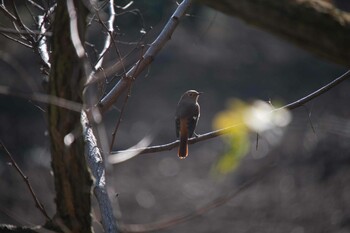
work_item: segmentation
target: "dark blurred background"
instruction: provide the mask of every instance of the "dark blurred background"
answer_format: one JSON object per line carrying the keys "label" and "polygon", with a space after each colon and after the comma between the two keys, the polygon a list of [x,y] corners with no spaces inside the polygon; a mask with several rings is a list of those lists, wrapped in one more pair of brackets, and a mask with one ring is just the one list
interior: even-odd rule
{"label": "dark blurred background", "polygon": [[[293,119],[278,145],[271,146],[262,137],[257,151],[255,147],[255,136],[252,135],[251,149],[235,170],[225,175],[214,173],[214,166],[225,151],[225,145],[220,137],[190,146],[190,156],[185,160],[178,160],[175,150],[152,154],[146,154],[109,168],[107,180],[118,220],[124,223],[148,223],[190,212],[218,197],[236,189],[271,164],[276,164],[268,170],[267,174],[226,204],[185,223],[176,225],[160,232],[289,232],[293,233],[316,232],[350,232],[350,165],[349,148],[350,126],[349,115],[350,82],[346,81],[310,103],[291,112]],[[177,103],[183,92],[190,88],[205,92],[200,98],[201,116],[196,132],[200,134],[211,131],[215,115],[226,108],[229,99],[236,98],[246,101],[257,99],[290,103],[312,92],[345,72],[345,68],[318,58],[262,30],[252,27],[244,22],[199,5],[195,5],[176,30],[172,38],[146,72],[134,83],[116,139],[114,150],[130,148],[149,134],[153,137],[152,146],[175,141],[174,116]],[[47,136],[44,104],[2,95],[0,99],[0,138],[12,153],[22,169],[29,177],[35,191],[52,216],[55,212],[53,179],[51,173],[49,143]],[[36,208],[24,183],[3,153],[0,159],[0,222],[27,225],[44,223],[44,219]],[[129,13],[118,15],[116,23],[119,29],[118,39],[125,42],[136,41],[143,35],[139,31],[147,31],[143,41],[150,44],[176,8],[175,1],[137,1],[126,10],[136,10]],[[41,79],[39,59],[32,51],[1,37],[0,48],[1,84],[25,91],[29,90],[27,82],[40,86]],[[117,103],[115,109],[107,113],[103,123],[110,138],[117,120],[121,103]],[[90,27],[89,40],[101,47],[101,29]],[[119,42],[120,50],[125,54],[135,46]],[[111,88],[116,79],[106,86]],[[98,208],[94,213],[98,220]],[[137,59],[138,51],[133,56]]]}

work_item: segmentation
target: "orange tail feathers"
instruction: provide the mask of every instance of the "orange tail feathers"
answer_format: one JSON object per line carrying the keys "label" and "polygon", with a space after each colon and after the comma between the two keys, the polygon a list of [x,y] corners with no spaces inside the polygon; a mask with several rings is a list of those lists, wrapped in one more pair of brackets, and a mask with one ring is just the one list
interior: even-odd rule
{"label": "orange tail feathers", "polygon": [[180,119],[180,133],[179,131],[180,137],[180,141],[178,151],[178,155],[180,159],[185,159],[188,155],[188,128],[187,119]]}
{"label": "orange tail feathers", "polygon": [[180,159],[185,159],[188,155],[188,142],[187,144],[188,139],[187,135],[183,135],[185,136],[181,136],[180,141],[179,147],[178,150],[178,155]]}

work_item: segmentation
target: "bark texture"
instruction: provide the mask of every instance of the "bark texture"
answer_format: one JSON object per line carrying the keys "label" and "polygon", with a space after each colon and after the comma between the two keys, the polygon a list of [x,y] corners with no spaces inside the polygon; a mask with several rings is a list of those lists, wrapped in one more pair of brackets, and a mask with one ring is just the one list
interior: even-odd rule
{"label": "bark texture", "polygon": [[208,0],[198,0],[203,3],[222,12],[233,16],[238,17],[251,24],[272,32],[278,35],[317,55],[339,64],[349,66],[350,62],[350,14],[337,8],[335,5],[323,0],[228,0],[220,0],[216,1]]}
{"label": "bark texture", "polygon": [[[84,141],[82,135],[82,129],[80,121],[81,112],[76,112],[59,107],[55,105],[50,105],[48,111],[49,129],[51,140],[51,145],[52,167],[54,175],[54,180],[56,192],[56,197],[55,201],[57,210],[54,222],[65,232],[82,232],[86,233],[91,232],[91,218],[90,214],[91,204],[91,188],[92,182],[84,154]],[[49,83],[49,94],[75,102],[82,103],[82,85],[84,78],[84,71],[82,63],[76,54],[76,52],[71,40],[70,19],[67,8],[66,1],[58,1],[53,28],[51,65],[52,64]],[[87,11],[81,1],[75,0],[74,2],[76,10],[80,38],[84,39],[85,27],[85,22]],[[74,142],[70,142],[74,137]]]}

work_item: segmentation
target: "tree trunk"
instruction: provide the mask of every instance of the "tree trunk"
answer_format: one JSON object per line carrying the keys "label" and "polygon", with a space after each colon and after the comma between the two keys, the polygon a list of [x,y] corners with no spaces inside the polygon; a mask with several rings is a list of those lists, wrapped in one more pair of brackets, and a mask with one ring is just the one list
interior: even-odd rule
{"label": "tree trunk", "polygon": [[[84,153],[84,144],[80,119],[81,113],[72,111],[53,105],[49,105],[48,111],[49,127],[49,131],[51,139],[51,147],[52,165],[56,195],[55,201],[57,210],[54,222],[65,232],[81,232],[86,233],[91,232],[91,218],[90,214],[91,204],[91,188],[92,182],[85,158]],[[77,55],[71,39],[70,23],[70,19],[67,8],[66,1],[58,1],[53,28],[51,65],[52,64],[49,83],[49,94],[55,96],[76,102],[82,103],[82,84],[84,80],[84,70],[81,62]],[[83,5],[82,1],[76,0],[74,2],[77,15],[78,25],[80,38],[84,39],[85,35],[87,9]],[[74,139],[72,143],[69,140]]]}
{"label": "tree trunk", "polygon": [[339,64],[349,66],[350,62],[350,14],[339,9],[327,1],[317,0],[219,0],[215,1],[209,0],[198,0],[224,13],[241,18],[249,23],[274,33],[283,38],[288,40],[309,51],[317,55]]}

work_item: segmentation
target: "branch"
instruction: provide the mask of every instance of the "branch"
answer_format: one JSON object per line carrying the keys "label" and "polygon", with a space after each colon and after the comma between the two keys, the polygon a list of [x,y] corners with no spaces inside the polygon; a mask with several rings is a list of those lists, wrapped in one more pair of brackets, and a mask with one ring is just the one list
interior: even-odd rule
{"label": "branch", "polygon": [[27,187],[30,192],[33,199],[35,203],[35,205],[48,221],[51,221],[51,219],[47,213],[43,205],[39,200],[36,195],[30,183],[29,178],[29,177],[25,175],[18,165],[14,159],[11,154],[5,146],[1,140],[0,141],[0,146],[7,155],[9,159],[11,162],[11,164],[16,170],[23,179]]}
{"label": "branch", "polygon": [[37,35],[52,36],[52,33],[50,32],[34,31],[18,30],[10,28],[8,28],[0,27],[0,31],[1,33],[5,33],[19,35]]}
{"label": "branch", "polygon": [[[142,148],[123,150],[117,151],[113,151],[112,150],[111,155],[119,156],[117,155],[125,153],[140,154],[154,153],[158,152],[170,150],[179,146],[179,140],[176,140],[176,141],[166,144]],[[231,126],[223,129],[221,129],[203,134],[197,136],[199,137],[194,137],[188,140],[188,144],[192,144],[220,136],[220,135],[229,134],[235,126]]]}
{"label": "branch", "polygon": [[350,66],[350,14],[339,9],[329,2],[338,2],[336,1],[304,0],[243,0],[200,0],[199,2],[203,3],[217,10],[232,16],[240,18],[248,23],[273,33],[279,37],[285,39],[306,50],[329,60],[346,66]]}
{"label": "branch", "polygon": [[99,70],[97,69],[101,68],[104,58],[104,56],[106,52],[110,46],[112,42],[113,38],[114,28],[115,15],[114,4],[114,0],[110,0],[108,3],[109,14],[109,18],[107,22],[107,25],[104,24],[101,19],[98,12],[96,12],[96,14],[98,17],[100,22],[107,30],[107,34],[105,40],[104,46],[99,55],[98,54],[97,62],[94,68],[94,70]]}
{"label": "branch", "polygon": [[[32,45],[34,44],[34,39],[31,32],[32,32],[24,23],[21,18],[19,14],[16,6],[15,1],[12,1],[12,6],[14,13],[15,16],[17,20],[13,22],[15,22],[22,30],[27,31],[27,33],[23,34],[20,35],[25,37],[24,38]],[[16,28],[18,31],[20,30],[16,27]]]}
{"label": "branch", "polygon": [[274,111],[277,111],[281,109],[289,109],[291,110],[299,107],[328,91],[342,82],[350,77],[350,70],[349,70],[331,82],[317,90],[307,96],[304,97],[294,102],[277,109]]}
{"label": "branch", "polygon": [[37,50],[39,54],[44,65],[44,73],[48,74],[51,67],[49,52],[47,38],[47,36],[51,36],[53,34],[47,32],[46,20],[48,20],[49,16],[53,14],[57,5],[58,4],[54,4],[53,6],[49,8],[49,9],[45,14],[41,15],[38,16],[38,23],[39,31],[41,32],[40,37],[37,38]]}
{"label": "branch", "polygon": [[4,233],[36,233],[41,232],[40,229],[42,227],[30,227],[20,226],[16,226],[5,224],[1,224],[0,227],[0,231]]}
{"label": "branch", "polygon": [[162,31],[145,53],[144,55],[126,74],[112,89],[100,102],[98,105],[102,113],[105,113],[117,100],[122,93],[127,90],[128,87],[131,82],[138,77],[155,58],[159,51],[163,48],[166,43],[170,39],[178,24],[180,19],[185,15],[185,13],[190,6],[193,0],[183,0],[181,4],[177,8],[174,13],[169,20]]}
{"label": "branch", "polygon": [[[286,105],[273,111],[277,111],[283,109],[287,109],[292,110],[301,106],[302,106],[308,102],[330,90],[332,88],[349,78],[350,78],[350,70],[349,70],[331,82],[310,94],[292,103]],[[111,155],[116,156],[119,154],[125,153],[142,154],[159,152],[163,151],[170,150],[177,147],[179,143],[179,140],[166,144],[141,148],[127,150],[123,150],[111,152]],[[198,136],[190,139],[188,141],[189,144],[193,144],[202,141],[217,137],[225,134],[229,134],[235,126],[232,126],[225,128],[214,131],[204,134]],[[113,161],[113,159],[110,160]]]}
{"label": "branch", "polygon": [[45,94],[39,93],[33,92],[35,93],[23,93],[16,91],[12,88],[5,86],[0,85],[0,95],[14,96],[20,98],[34,101],[53,105],[70,110],[78,112],[81,112],[82,106],[82,104],[62,98]]}
{"label": "branch", "polygon": [[99,205],[100,210],[102,219],[102,224],[104,229],[106,233],[117,233],[118,231],[115,218],[113,214],[113,209],[106,189],[106,185],[105,168],[101,152],[98,147],[97,142],[92,129],[89,123],[86,113],[82,110],[81,119],[81,123],[83,127],[83,133],[85,141],[88,147],[87,154],[87,160],[92,173],[95,179],[94,192],[96,198]]}
{"label": "branch", "polygon": [[272,171],[276,164],[272,164],[267,166],[262,169],[250,179],[245,182],[239,186],[234,190],[216,198],[212,201],[202,206],[187,214],[185,214],[165,220],[154,223],[146,224],[121,224],[121,228],[123,232],[134,233],[152,232],[172,227],[172,226],[189,221],[210,211],[225,204],[231,200],[236,197],[242,192],[250,187],[258,181],[262,179]]}

